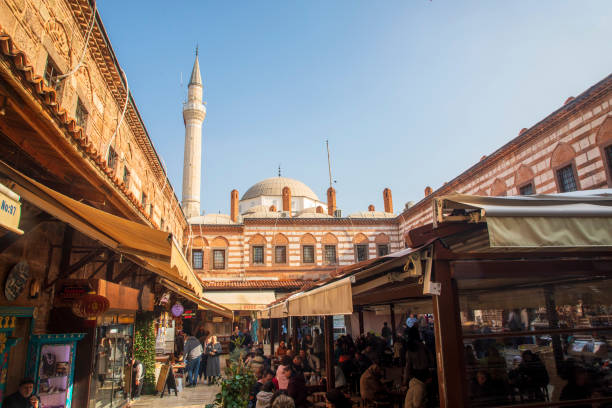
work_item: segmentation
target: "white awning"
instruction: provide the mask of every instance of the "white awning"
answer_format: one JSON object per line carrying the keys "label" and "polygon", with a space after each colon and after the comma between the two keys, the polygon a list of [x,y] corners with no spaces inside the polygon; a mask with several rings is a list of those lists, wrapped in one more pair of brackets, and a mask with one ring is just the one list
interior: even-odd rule
{"label": "white awning", "polygon": [[205,297],[216,303],[220,304],[232,310],[258,310],[275,301],[276,297],[274,291],[270,290],[264,291],[205,291]]}
{"label": "white awning", "polygon": [[287,308],[289,316],[313,316],[336,315],[345,315],[353,313],[352,295],[351,282],[350,278],[345,278],[338,281],[327,284],[309,291],[299,293],[292,296],[287,299]]}
{"label": "white awning", "polygon": [[612,247],[612,189],[603,189],[560,194],[504,197],[488,197],[464,195],[457,194],[436,198],[434,204],[434,218],[436,222],[467,220],[478,222],[486,221],[488,229],[490,248],[497,248],[603,248]]}

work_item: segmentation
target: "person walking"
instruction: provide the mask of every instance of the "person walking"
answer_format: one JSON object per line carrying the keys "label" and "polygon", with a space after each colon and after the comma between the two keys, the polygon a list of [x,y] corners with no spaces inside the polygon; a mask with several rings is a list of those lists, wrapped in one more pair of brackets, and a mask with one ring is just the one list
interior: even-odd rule
{"label": "person walking", "polygon": [[314,330],[314,334],[312,344],[313,354],[318,358],[320,362],[324,362],[324,344],[323,337],[320,332],[319,328],[315,328]]}
{"label": "person walking", "polygon": [[185,333],[184,338],[185,336],[184,356],[186,365],[187,379],[186,387],[195,386],[198,380],[200,362],[203,351],[202,345],[196,337],[189,335],[189,333]]}
{"label": "person walking", "polygon": [[200,334],[200,336],[197,336],[202,346],[202,350],[203,350],[201,358],[198,376],[200,381],[202,381],[205,376],[205,374],[207,363],[207,358],[208,356],[205,351],[206,347],[207,340],[210,334],[207,330],[203,330]]}
{"label": "person walking", "polygon": [[206,376],[209,378],[208,385],[212,385],[215,379],[220,376],[221,372],[220,365],[220,355],[222,351],[222,346],[218,341],[217,336],[214,335],[210,337],[206,347],[207,359]]}

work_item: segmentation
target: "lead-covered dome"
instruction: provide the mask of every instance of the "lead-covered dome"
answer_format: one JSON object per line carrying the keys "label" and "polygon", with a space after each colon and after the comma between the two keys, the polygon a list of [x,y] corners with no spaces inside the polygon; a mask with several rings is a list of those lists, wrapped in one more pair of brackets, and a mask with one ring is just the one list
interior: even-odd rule
{"label": "lead-covered dome", "polygon": [[242,197],[241,201],[263,196],[282,196],[282,191],[285,186],[290,188],[292,197],[305,197],[319,202],[318,196],[306,185],[300,181],[284,177],[273,177],[260,181],[247,190]]}

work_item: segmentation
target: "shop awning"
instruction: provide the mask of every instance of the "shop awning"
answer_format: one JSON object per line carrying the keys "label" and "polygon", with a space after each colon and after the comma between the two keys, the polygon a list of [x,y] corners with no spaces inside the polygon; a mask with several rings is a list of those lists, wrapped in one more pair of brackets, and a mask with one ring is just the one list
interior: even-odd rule
{"label": "shop awning", "polygon": [[21,205],[19,196],[12,191],[7,187],[0,183],[0,229],[4,229],[20,235],[24,232],[18,228],[21,214]]}
{"label": "shop awning", "polygon": [[350,278],[346,278],[318,287],[314,289],[296,294],[287,299],[287,308],[289,316],[313,316],[340,315],[353,314],[353,309],[351,283]]}
{"label": "shop awning", "polygon": [[192,290],[199,297],[202,293],[202,287],[198,279],[181,252],[171,234],[102,211],[77,201],[45,186],[31,179],[0,161],[0,170],[12,180],[8,185],[25,200],[31,203],[44,211],[65,222],[84,234],[106,246],[119,252],[126,254],[143,267],[167,279]]}
{"label": "shop awning", "polygon": [[205,297],[232,310],[257,310],[262,309],[267,305],[275,301],[276,297],[273,290],[264,290],[260,291],[209,291],[205,292]]}
{"label": "shop awning", "polygon": [[457,194],[436,198],[434,204],[434,222],[459,221],[486,222],[489,236],[489,244],[491,248],[581,248],[603,248],[612,247],[612,189],[602,189],[559,194],[505,197],[486,197]]}
{"label": "shop awning", "polygon": [[188,300],[193,302],[197,304],[199,309],[204,310],[209,310],[219,315],[230,318],[233,318],[233,311],[209,299],[196,296],[191,292],[165,279],[161,279],[160,284]]}

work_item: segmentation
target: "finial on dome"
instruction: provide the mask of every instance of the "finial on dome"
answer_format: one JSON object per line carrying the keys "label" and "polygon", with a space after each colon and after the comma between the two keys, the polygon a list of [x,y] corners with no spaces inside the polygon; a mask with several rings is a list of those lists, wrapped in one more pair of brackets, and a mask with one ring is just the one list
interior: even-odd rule
{"label": "finial on dome", "polygon": [[196,57],[198,56],[199,52],[199,46],[196,42],[196,46],[195,53]]}
{"label": "finial on dome", "polygon": [[278,177],[281,177],[281,167],[279,163],[278,170]]}
{"label": "finial on dome", "polygon": [[200,71],[199,61],[198,56],[199,52],[199,48],[200,47],[196,46],[196,55],[191,75],[189,85],[202,85],[202,81]]}

